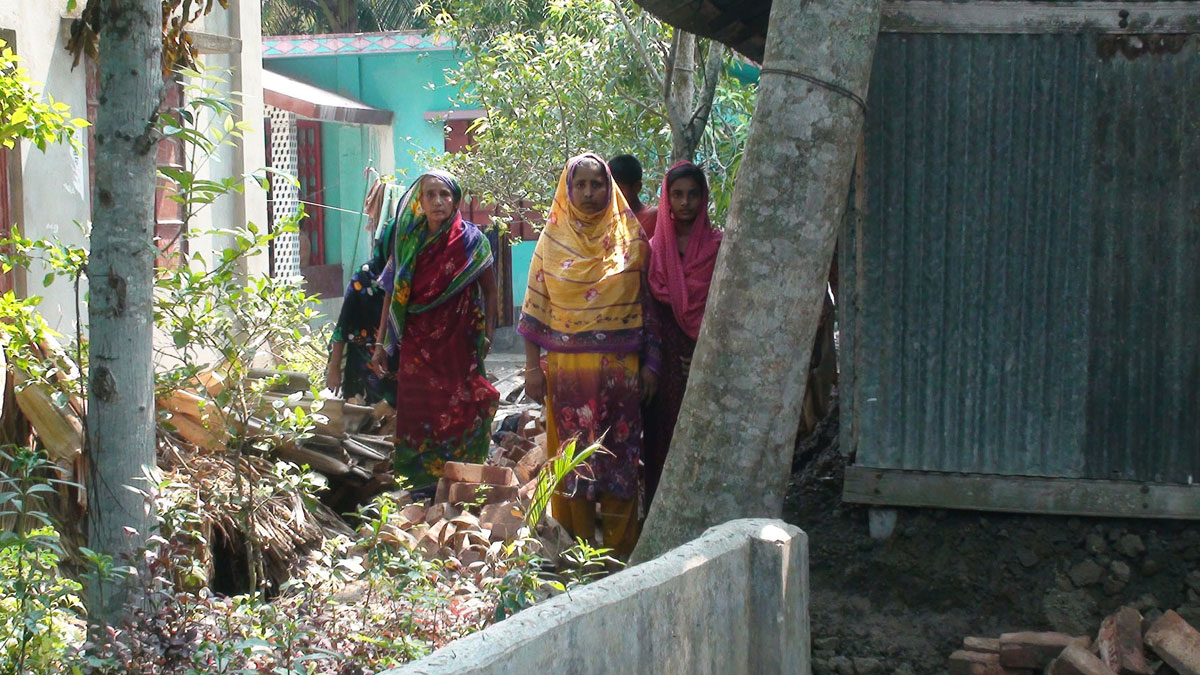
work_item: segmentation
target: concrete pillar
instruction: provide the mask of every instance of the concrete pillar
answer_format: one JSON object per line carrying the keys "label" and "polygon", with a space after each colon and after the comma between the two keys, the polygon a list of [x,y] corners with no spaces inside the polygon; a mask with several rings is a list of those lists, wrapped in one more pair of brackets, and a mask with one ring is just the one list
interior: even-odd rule
{"label": "concrete pillar", "polygon": [[749,619],[749,673],[793,673],[797,675],[810,675],[810,633],[807,597],[808,581],[808,555],[807,538],[803,533],[795,534],[775,524],[765,524],[750,540],[749,554],[750,558],[748,585]]}

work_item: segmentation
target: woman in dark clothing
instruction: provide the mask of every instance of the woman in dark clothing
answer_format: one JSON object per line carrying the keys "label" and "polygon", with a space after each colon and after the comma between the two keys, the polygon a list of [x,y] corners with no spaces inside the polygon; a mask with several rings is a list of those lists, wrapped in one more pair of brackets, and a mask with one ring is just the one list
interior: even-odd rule
{"label": "woman in dark clothing", "polygon": [[[385,293],[379,286],[379,278],[385,268],[391,249],[394,221],[393,217],[384,217],[378,229],[369,228],[375,234],[371,257],[353,276],[347,287],[342,307],[331,338],[330,353],[326,376],[326,387],[347,401],[360,396],[367,405],[383,400],[395,405],[396,379],[390,375],[382,379],[371,370],[370,362],[374,352],[376,333],[383,312]],[[388,184],[376,183],[381,190],[390,189]]]}

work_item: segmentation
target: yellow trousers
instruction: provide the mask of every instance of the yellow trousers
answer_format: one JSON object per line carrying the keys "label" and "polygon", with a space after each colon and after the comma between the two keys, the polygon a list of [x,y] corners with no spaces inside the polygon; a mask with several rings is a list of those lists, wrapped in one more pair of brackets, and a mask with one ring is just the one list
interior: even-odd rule
{"label": "yellow trousers", "polygon": [[[631,554],[640,534],[637,509],[637,499],[621,499],[600,492],[597,501],[555,493],[550,500],[550,515],[561,524],[572,537],[583,539],[596,546],[596,506],[598,502],[604,547],[612,549],[614,556],[624,560]],[[557,373],[557,361],[582,362],[599,370],[601,354],[561,354],[550,352],[547,356],[546,428],[548,454],[552,457],[558,455],[565,439],[560,439],[553,409],[552,384]],[[634,366],[636,373],[636,357],[632,357]],[[594,367],[589,361],[595,361]]]}
{"label": "yellow trousers", "polygon": [[[622,560],[627,560],[637,541],[639,534],[636,500],[623,500],[603,495],[599,500],[601,523],[604,547],[613,549],[613,555]],[[581,538],[595,546],[596,514],[595,503],[583,498],[572,498],[556,493],[551,498],[550,513],[566,530],[573,537]]]}

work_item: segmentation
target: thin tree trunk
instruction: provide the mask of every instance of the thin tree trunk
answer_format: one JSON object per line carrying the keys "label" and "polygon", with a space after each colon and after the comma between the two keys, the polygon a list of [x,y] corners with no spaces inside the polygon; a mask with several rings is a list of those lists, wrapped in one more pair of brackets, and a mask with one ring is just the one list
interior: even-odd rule
{"label": "thin tree trunk", "polygon": [[[717,83],[722,73],[724,53],[724,46],[714,41],[705,60],[703,73],[696,70],[697,39],[695,35],[678,30],[672,48],[673,58],[668,60],[668,81],[670,85],[665,93],[665,104],[672,133],[671,164],[681,161],[694,161],[696,152],[705,131],[711,111]],[[696,93],[698,87],[700,92],[697,98]]]}
{"label": "thin tree trunk", "polygon": [[[90,471],[88,477],[90,548],[118,559],[141,545],[152,524],[142,497],[128,488],[147,488],[140,480],[144,467],[155,465],[152,347],[152,309],[154,196],[156,172],[155,116],[163,83],[161,68],[161,0],[105,0],[103,4],[104,32],[99,46],[100,92],[96,124],[96,172],[90,259],[88,263],[90,343],[88,438]],[[108,622],[119,615],[124,598],[115,584],[100,584],[88,589],[89,615],[93,621]]]}
{"label": "thin tree trunk", "polygon": [[676,31],[667,75],[669,87],[665,101],[672,132],[672,146],[671,163],[685,160],[690,161],[694,158],[695,144],[690,142],[690,122],[692,117],[695,93],[695,57],[696,39],[695,35],[684,31]]}
{"label": "thin tree trunk", "polygon": [[797,76],[805,74],[865,96],[879,21],[880,0],[774,0],[757,106],[735,190],[733,202],[683,405],[660,487],[633,560],[645,561],[701,534],[707,528],[734,518],[780,516],[802,402],[806,367],[818,322],[837,225],[843,214],[858,134],[864,111],[845,94]]}

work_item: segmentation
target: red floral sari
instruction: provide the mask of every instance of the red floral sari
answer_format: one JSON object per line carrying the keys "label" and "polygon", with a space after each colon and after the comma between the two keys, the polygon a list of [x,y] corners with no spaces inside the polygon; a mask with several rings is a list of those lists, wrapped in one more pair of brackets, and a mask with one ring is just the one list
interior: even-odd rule
{"label": "red floral sari", "polygon": [[500,395],[485,377],[482,349],[485,321],[482,297],[478,274],[493,274],[490,264],[475,272],[475,278],[463,284],[463,271],[477,254],[476,247],[488,245],[478,227],[457,218],[422,249],[414,260],[407,312],[399,345],[395,470],[416,487],[436,481],[446,461],[483,462],[488,451],[490,426]]}

